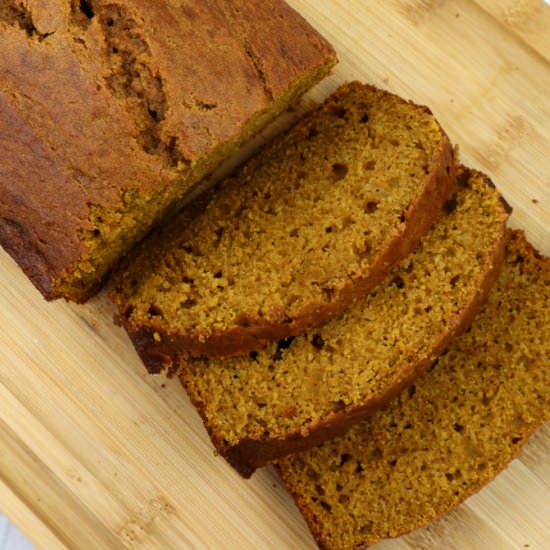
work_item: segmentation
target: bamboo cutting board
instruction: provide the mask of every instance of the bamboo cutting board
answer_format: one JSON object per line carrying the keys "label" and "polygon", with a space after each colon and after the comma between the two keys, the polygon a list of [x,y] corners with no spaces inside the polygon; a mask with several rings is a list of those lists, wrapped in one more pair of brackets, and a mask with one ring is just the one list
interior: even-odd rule
{"label": "bamboo cutting board", "polygon": [[[111,323],[112,309],[103,294],[84,306],[44,302],[6,254],[0,250],[0,509],[40,548],[240,548],[315,548],[301,517],[270,468],[260,472],[249,481],[242,480],[213,452],[199,419],[176,382],[146,375],[125,334]],[[319,101],[345,80],[362,79],[430,106],[455,143],[460,144],[463,161],[490,174],[514,209],[513,224],[526,230],[531,241],[545,254],[550,254],[550,8],[540,0],[385,0],[293,0],[289,1],[336,46],[341,62],[332,75],[310,95]],[[441,548],[474,549],[550,549],[550,429],[548,425],[536,434],[518,459],[487,488],[431,527],[376,546],[381,549]]]}

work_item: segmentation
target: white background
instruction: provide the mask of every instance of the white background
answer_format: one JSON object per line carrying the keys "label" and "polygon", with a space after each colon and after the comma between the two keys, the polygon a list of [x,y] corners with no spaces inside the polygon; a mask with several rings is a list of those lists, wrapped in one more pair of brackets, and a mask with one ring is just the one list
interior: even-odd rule
{"label": "white background", "polygon": [[0,513],[0,550],[33,550],[32,546],[23,536],[7,519],[7,518]]}

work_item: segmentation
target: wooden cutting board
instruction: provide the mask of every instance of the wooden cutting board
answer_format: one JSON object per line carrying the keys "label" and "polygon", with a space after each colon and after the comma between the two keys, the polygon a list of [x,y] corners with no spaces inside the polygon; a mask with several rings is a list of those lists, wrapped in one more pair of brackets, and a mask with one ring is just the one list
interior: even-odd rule
{"label": "wooden cutting board", "polygon": [[[112,309],[103,294],[84,306],[44,302],[6,254],[0,250],[0,507],[39,548],[290,548],[316,547],[295,507],[270,468],[260,472],[249,481],[242,480],[214,453],[199,419],[176,382],[146,375],[125,334],[111,323]],[[489,172],[514,210],[513,225],[525,228],[533,244],[550,255],[550,8],[540,0],[458,0],[290,0],[291,4],[315,25],[336,47],[341,61],[334,73],[309,96],[319,101],[345,80],[362,79],[430,106],[460,150],[464,162]],[[489,486],[441,521],[400,539],[382,543],[376,548],[550,549],[550,429],[548,425],[535,436],[517,460]]]}

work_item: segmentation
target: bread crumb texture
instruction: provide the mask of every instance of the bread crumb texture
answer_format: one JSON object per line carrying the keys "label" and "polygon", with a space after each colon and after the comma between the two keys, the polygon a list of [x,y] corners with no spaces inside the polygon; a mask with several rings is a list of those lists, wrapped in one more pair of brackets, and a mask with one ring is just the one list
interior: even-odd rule
{"label": "bread crumb texture", "polygon": [[550,414],[550,260],[542,257],[528,244],[521,232],[515,232],[508,246],[504,267],[484,309],[468,332],[455,340],[435,366],[387,407],[341,437],[312,450],[279,461],[280,473],[297,502],[319,544],[328,550],[360,548],[384,538],[397,536],[424,525],[447,512],[488,482],[516,456],[524,442]]}
{"label": "bread crumb texture", "polygon": [[[266,349],[241,357],[214,360],[198,359],[190,360],[181,368],[180,377],[191,398],[201,413],[213,439],[223,455],[246,440],[263,441],[275,453],[272,443],[298,436],[306,437],[319,428],[380,400],[396,387],[428,367],[442,349],[442,344],[460,328],[490,275],[503,255],[505,223],[508,213],[498,193],[483,174],[460,169],[458,191],[446,204],[436,223],[413,254],[394,269],[380,286],[350,308],[339,318],[307,334],[275,343]],[[279,452],[284,455],[284,445]]]}
{"label": "bread crumb texture", "polygon": [[[353,82],[340,88],[325,104],[298,123],[286,136],[275,140],[243,167],[236,177],[226,181],[202,210],[193,204],[177,223],[147,242],[118,276],[116,299],[127,327],[152,327],[197,343],[206,355],[215,354],[208,338],[228,334],[220,353],[241,353],[242,336],[269,326],[275,331],[303,332],[304,326],[314,326],[340,312],[354,297],[365,292],[364,281],[379,282],[392,266],[414,246],[408,234],[420,231],[409,219],[412,211],[428,211],[432,222],[445,198],[451,193],[454,177],[451,146],[429,110],[372,87]],[[440,170],[445,178],[427,192],[428,181]],[[379,259],[393,246],[395,254]],[[425,232],[429,224],[423,221]]]}

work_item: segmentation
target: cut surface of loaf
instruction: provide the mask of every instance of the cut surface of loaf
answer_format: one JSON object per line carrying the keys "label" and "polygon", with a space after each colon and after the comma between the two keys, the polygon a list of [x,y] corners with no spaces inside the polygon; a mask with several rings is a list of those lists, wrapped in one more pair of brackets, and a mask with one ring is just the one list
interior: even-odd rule
{"label": "cut surface of loaf", "polygon": [[484,308],[469,331],[453,342],[434,367],[387,406],[343,436],[304,453],[282,459],[278,465],[280,473],[306,519],[319,545],[332,550],[363,548],[383,538],[399,536],[440,517],[487,483],[512,460],[530,435],[550,414],[550,260],[539,256],[520,232],[515,232],[508,246],[503,270]]}
{"label": "cut surface of loaf", "polygon": [[215,357],[229,356],[262,348],[266,342],[298,334],[333,317],[381,281],[395,263],[406,256],[431,225],[454,185],[455,170],[450,142],[427,108],[405,101],[393,94],[355,82],[340,87],[321,107],[306,116],[283,137],[275,140],[249,161],[234,178],[226,180],[203,210],[195,208],[154,238],[148,240],[116,276],[114,299],[120,310],[119,322],[126,328],[147,366],[153,371],[175,364],[181,354]]}
{"label": "cut surface of loaf", "polygon": [[136,0],[49,1],[46,9],[40,0],[3,0],[0,4],[0,138],[0,241],[46,298],[63,297],[81,302],[95,291],[111,266],[179,201],[202,178],[325,75],[336,60],[332,47],[300,16],[281,0],[192,0],[184,2]]}
{"label": "cut surface of loaf", "polygon": [[222,359],[190,359],[180,369],[180,379],[201,415],[217,449],[241,474],[248,476],[257,468],[278,457],[313,446],[344,431],[384,404],[429,367],[443,349],[470,321],[479,308],[496,277],[502,261],[505,242],[505,223],[509,209],[485,175],[460,167],[456,194],[447,202],[436,223],[413,254],[396,267],[379,287],[345,311],[341,317],[306,334],[276,343],[265,349],[245,356]]}

